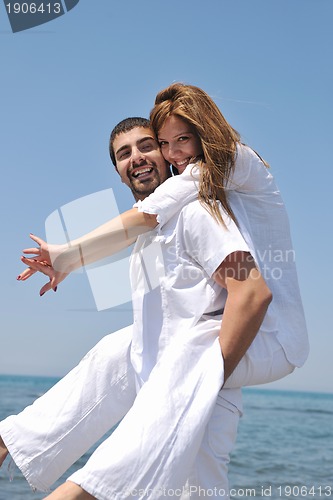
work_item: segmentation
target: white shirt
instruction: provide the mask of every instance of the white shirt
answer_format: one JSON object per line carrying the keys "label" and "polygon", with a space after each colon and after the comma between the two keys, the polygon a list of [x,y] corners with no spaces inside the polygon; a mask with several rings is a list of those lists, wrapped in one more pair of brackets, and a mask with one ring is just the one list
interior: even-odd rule
{"label": "white shirt", "polygon": [[[275,333],[286,354],[288,361],[295,366],[301,366],[307,358],[309,349],[306,324],[300,294],[295,262],[295,254],[292,244],[287,213],[280,193],[271,174],[255,152],[249,147],[238,144],[235,169],[227,187],[228,199],[237,219],[240,230],[265,280],[272,292],[273,298],[261,328],[262,330]],[[159,225],[159,233],[163,233],[169,219],[190,201],[197,198],[200,170],[197,165],[188,165],[183,174],[169,179],[156,189],[154,193],[136,205],[140,211],[156,214]],[[215,229],[214,238],[224,228],[220,225]],[[199,234],[202,234],[203,227],[200,222]]]}
{"label": "white shirt", "polygon": [[[249,251],[248,246],[235,224],[229,217],[225,216],[226,228],[216,222],[197,200],[185,206],[179,214],[175,214],[162,228],[156,229],[145,235],[139,237],[131,257],[130,273],[132,290],[134,324],[131,357],[133,366],[140,380],[139,385],[147,381],[152,370],[174,338],[180,335],[188,335],[191,327],[207,320],[207,316],[222,313],[227,294],[211,277],[223,260],[230,254],[236,251]],[[204,338],[198,338],[198,342],[205,342]],[[188,374],[185,368],[184,377]]]}

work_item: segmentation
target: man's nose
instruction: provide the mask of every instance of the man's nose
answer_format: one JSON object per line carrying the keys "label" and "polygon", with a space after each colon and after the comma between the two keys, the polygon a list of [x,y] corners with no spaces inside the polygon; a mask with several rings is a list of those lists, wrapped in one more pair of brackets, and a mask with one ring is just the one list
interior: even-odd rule
{"label": "man's nose", "polygon": [[136,148],[132,150],[131,161],[132,164],[139,164],[145,159],[145,155],[137,148]]}

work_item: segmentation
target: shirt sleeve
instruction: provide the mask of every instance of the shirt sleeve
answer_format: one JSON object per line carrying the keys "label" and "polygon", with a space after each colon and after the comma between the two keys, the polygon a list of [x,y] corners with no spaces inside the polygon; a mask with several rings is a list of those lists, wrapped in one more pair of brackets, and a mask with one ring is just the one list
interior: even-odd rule
{"label": "shirt sleeve", "polygon": [[268,185],[272,182],[273,178],[269,170],[260,158],[257,153],[249,147],[243,144],[238,143],[237,147],[234,170],[226,186],[226,191],[237,191],[248,195],[260,193],[261,191],[266,190]]}
{"label": "shirt sleeve", "polygon": [[199,177],[200,176],[199,165],[192,164],[187,166],[184,172],[180,175],[175,176],[168,179],[154,190],[155,191],[143,200],[133,204],[141,212],[157,215],[157,221],[161,227],[167,222],[186,205],[198,197]]}
{"label": "shirt sleeve", "polygon": [[206,271],[210,278],[216,270],[229,254],[239,251],[252,253],[236,225],[230,217],[226,214],[222,215],[225,225],[223,225],[215,220],[199,202],[197,203],[192,203],[182,211],[183,224],[184,244],[188,254]]}

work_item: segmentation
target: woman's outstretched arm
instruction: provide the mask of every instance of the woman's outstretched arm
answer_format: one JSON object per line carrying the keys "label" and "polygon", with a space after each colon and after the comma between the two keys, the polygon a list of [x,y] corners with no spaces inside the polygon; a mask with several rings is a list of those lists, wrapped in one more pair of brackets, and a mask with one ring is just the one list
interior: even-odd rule
{"label": "woman's outstretched arm", "polygon": [[50,277],[50,282],[41,289],[40,294],[44,293],[52,288],[54,290],[61,281],[71,272],[85,265],[90,264],[119,252],[133,243],[139,235],[151,230],[157,226],[156,216],[139,211],[133,208],[100,226],[94,230],[79,238],[62,245],[50,245],[40,238],[31,234],[30,238],[40,246],[23,250],[24,255],[20,260],[29,267],[17,278],[23,282],[37,271],[42,272]]}

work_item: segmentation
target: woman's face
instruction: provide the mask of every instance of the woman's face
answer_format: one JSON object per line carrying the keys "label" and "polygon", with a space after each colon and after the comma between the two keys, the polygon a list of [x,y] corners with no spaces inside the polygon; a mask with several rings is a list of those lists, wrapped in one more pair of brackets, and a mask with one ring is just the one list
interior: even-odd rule
{"label": "woman's face", "polygon": [[179,172],[181,174],[189,163],[193,163],[194,158],[203,154],[200,140],[193,127],[184,120],[177,116],[171,115],[165,122],[158,133],[158,141],[164,158],[176,168]]}

